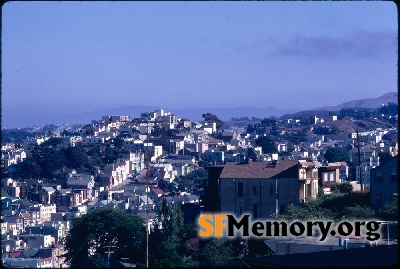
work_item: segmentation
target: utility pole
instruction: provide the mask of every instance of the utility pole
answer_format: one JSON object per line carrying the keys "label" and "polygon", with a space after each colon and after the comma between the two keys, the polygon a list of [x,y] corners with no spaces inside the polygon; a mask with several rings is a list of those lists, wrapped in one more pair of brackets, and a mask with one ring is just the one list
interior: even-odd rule
{"label": "utility pole", "polygon": [[279,213],[278,202],[278,180],[276,177],[276,185],[275,183],[276,187],[275,185],[276,189],[276,208],[275,210],[277,215]]}
{"label": "utility pole", "polygon": [[149,195],[148,184],[149,162],[149,122],[147,119],[147,125],[146,129],[147,137],[147,141],[146,160],[146,205],[146,267],[149,268],[149,259],[148,261],[149,253],[149,248],[148,250],[149,242],[149,231],[148,218],[149,220],[148,211],[148,199]]}
{"label": "utility pole", "polygon": [[146,158],[145,162],[146,168],[146,210],[145,208],[146,214],[146,267],[149,268],[149,223],[148,225],[149,219],[149,206],[148,208],[149,202],[149,177],[148,179],[149,174],[149,170],[150,150],[149,146],[150,140],[149,123],[155,123],[152,125],[153,127],[156,122],[157,124],[157,119],[151,120],[147,118],[139,123],[146,123],[146,133],[147,137],[146,154]]}
{"label": "utility pole", "polygon": [[364,189],[363,179],[362,168],[361,156],[360,149],[360,145],[358,129],[356,130],[357,136],[358,153],[357,155],[358,155],[359,166],[360,178],[361,191],[365,190]]}

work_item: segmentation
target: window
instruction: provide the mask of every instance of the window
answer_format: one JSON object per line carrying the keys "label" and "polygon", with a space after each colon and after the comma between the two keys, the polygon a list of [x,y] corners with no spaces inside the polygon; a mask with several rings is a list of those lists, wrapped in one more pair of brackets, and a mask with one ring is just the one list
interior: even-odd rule
{"label": "window", "polygon": [[381,170],[376,170],[375,177],[375,182],[382,182],[383,180],[383,174]]}
{"label": "window", "polygon": [[335,181],[334,174],[335,176],[334,172],[331,172],[330,171],[329,176],[331,182]]}
{"label": "window", "polygon": [[256,196],[257,194],[257,186],[253,186],[253,195]]}
{"label": "window", "polygon": [[376,193],[376,204],[382,204],[382,193]]}
{"label": "window", "polygon": [[390,179],[391,177],[391,181],[396,181],[397,179],[397,168],[391,168],[390,175],[391,175]]}
{"label": "window", "polygon": [[335,181],[335,172],[326,172],[322,174],[323,176],[323,181],[326,182],[330,181],[333,182]]}
{"label": "window", "polygon": [[270,194],[272,197],[274,193],[273,189],[273,186],[270,186]]}
{"label": "window", "polygon": [[239,215],[241,215],[243,211],[243,209],[240,205],[239,210]]}
{"label": "window", "polygon": [[238,182],[238,197],[243,197],[243,182]]}

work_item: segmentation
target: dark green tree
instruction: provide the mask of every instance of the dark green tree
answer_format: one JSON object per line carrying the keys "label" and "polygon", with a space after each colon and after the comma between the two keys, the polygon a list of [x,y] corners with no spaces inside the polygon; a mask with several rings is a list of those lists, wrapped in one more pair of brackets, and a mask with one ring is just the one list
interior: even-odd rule
{"label": "dark green tree", "polygon": [[254,133],[252,132],[256,131],[256,129],[253,124],[248,124],[246,130],[247,133]]}
{"label": "dark green tree", "polygon": [[105,154],[104,159],[105,163],[109,164],[114,162],[118,157],[120,152],[116,149],[112,149],[111,147],[107,147],[104,154]]}
{"label": "dark green tree", "polygon": [[118,135],[117,137],[113,139],[114,146],[119,149],[122,148],[123,144],[123,140],[124,142],[122,135]]}
{"label": "dark green tree", "polygon": [[278,152],[276,147],[275,145],[275,141],[269,137],[267,136],[261,136],[255,140],[256,145],[262,147],[263,154],[264,153],[276,153]]}
{"label": "dark green tree", "polygon": [[227,265],[231,261],[235,258],[233,249],[232,248],[230,242],[226,239],[215,238],[208,243],[200,253],[200,265],[206,267],[222,267]]}
{"label": "dark green tree", "polygon": [[65,155],[67,159],[66,166],[69,168],[77,169],[78,171],[82,171],[86,166],[86,168],[90,168],[91,164],[87,155],[86,151],[79,147],[68,147],[65,151]]}
{"label": "dark green tree", "polygon": [[86,126],[87,128],[85,133],[87,136],[91,136],[94,135],[94,130],[92,126],[90,125]]}
{"label": "dark green tree", "polygon": [[335,183],[331,184],[330,191],[336,193],[343,193],[341,194],[351,193],[353,191],[353,187],[350,182],[343,182],[341,183]]}
{"label": "dark green tree", "polygon": [[386,105],[379,108],[378,111],[379,114],[394,115],[396,115],[398,112],[398,105],[394,103],[390,103],[390,101],[386,107]]}
{"label": "dark green tree", "polygon": [[323,156],[328,162],[340,162],[344,161],[345,162],[349,162],[350,159],[346,149],[342,147],[329,147],[325,152]]}
{"label": "dark green tree", "polygon": [[23,162],[18,162],[15,166],[16,170],[16,174],[17,178],[25,179],[32,178],[36,178],[40,177],[41,171],[40,165],[36,163],[36,161],[31,157],[26,157]]}
{"label": "dark green tree", "polygon": [[199,186],[200,182],[204,181],[203,180],[208,178],[208,170],[205,169],[201,167],[199,168],[194,170],[190,172],[185,176],[185,180],[190,181],[188,180],[192,180],[196,186]]}
{"label": "dark green tree", "polygon": [[210,123],[215,122],[216,124],[217,133],[218,132],[223,131],[224,122],[221,120],[215,115],[210,113],[205,113],[207,114],[202,114],[202,118],[203,117],[205,122],[209,122]]}
{"label": "dark green tree", "polygon": [[178,190],[177,189],[173,183],[168,183],[168,191],[171,192]]}
{"label": "dark green tree", "polygon": [[272,118],[265,118],[261,121],[261,125],[266,126],[266,127],[273,126],[277,125],[277,120]]}
{"label": "dark green tree", "polygon": [[63,255],[72,268],[77,268],[94,265],[94,262],[98,263],[98,259],[93,259],[97,253],[103,258],[108,250],[107,246],[112,246],[112,257],[118,259],[125,258],[129,258],[131,262],[142,263],[145,261],[145,241],[146,232],[145,225],[142,218],[130,214],[113,208],[102,208],[93,210],[81,216],[73,218],[71,228],[66,238],[65,247],[66,253]]}
{"label": "dark green tree", "polygon": [[392,201],[385,203],[382,208],[378,211],[378,216],[384,220],[390,221],[397,220],[398,220],[398,199],[396,196]]}
{"label": "dark green tree", "polygon": [[161,189],[165,192],[169,192],[168,186],[168,182],[167,182],[162,179],[161,178],[158,182],[158,187]]}
{"label": "dark green tree", "polygon": [[248,159],[249,157],[252,161],[256,161],[257,160],[257,156],[254,149],[255,148],[249,147],[246,150],[246,155]]}
{"label": "dark green tree", "polygon": [[40,176],[46,178],[52,178],[54,173],[58,170],[62,169],[66,163],[66,157],[63,152],[52,147],[46,147],[46,145],[42,145],[36,146],[32,149],[32,156],[35,161],[40,167]]}
{"label": "dark green tree", "polygon": [[179,206],[180,205],[169,205],[165,198],[159,207],[157,217],[158,222],[161,226],[155,225],[154,230],[151,235],[150,240],[150,263],[151,267],[183,267],[183,257],[179,255],[177,250],[180,243],[188,239],[184,237],[185,233],[185,229],[183,213]]}
{"label": "dark green tree", "polygon": [[344,208],[344,213],[343,211],[344,218],[351,220],[367,220],[372,218],[375,217],[375,212],[371,207],[364,205],[365,206],[356,205],[354,206],[349,206]]}
{"label": "dark green tree", "polygon": [[158,245],[156,249],[151,255],[150,263],[151,267],[157,267],[176,268],[183,267],[184,265],[183,259],[177,252],[175,243],[172,241],[161,241]]}
{"label": "dark green tree", "polygon": [[61,143],[62,142],[62,138],[54,137],[50,138],[50,139],[46,141],[41,144],[41,147],[50,147],[57,148],[57,145]]}
{"label": "dark green tree", "polygon": [[335,214],[330,210],[326,208],[322,208],[319,203],[319,201],[308,201],[304,203],[297,205],[289,205],[284,213],[276,214],[271,215],[276,219],[289,221],[287,220],[331,220]]}
{"label": "dark green tree", "polygon": [[183,213],[178,205],[169,205],[165,198],[159,208],[158,217],[162,225],[162,231],[164,239],[168,239],[174,242],[179,242],[182,238],[182,233],[184,229],[184,224]]}
{"label": "dark green tree", "polygon": [[89,160],[92,166],[97,166],[104,167],[104,165],[101,155],[102,157],[101,151],[99,146],[94,146],[96,147],[92,147],[87,153]]}

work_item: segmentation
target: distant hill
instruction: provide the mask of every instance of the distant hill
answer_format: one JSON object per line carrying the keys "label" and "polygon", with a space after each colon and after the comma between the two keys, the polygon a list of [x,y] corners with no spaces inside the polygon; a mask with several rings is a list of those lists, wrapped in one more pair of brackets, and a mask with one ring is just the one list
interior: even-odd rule
{"label": "distant hill", "polygon": [[101,116],[110,115],[130,115],[131,118],[140,117],[141,112],[150,112],[161,108],[182,118],[199,121],[203,120],[202,114],[209,113],[216,114],[220,120],[227,121],[236,118],[246,117],[250,118],[254,117],[258,118],[277,117],[292,117],[293,114],[300,115],[311,113],[320,116],[324,116],[330,111],[339,111],[343,108],[378,108],[383,104],[387,105],[389,101],[398,104],[397,92],[390,92],[380,97],[356,100],[333,106],[321,107],[306,111],[299,109],[279,109],[271,107],[258,108],[252,107],[220,108],[193,108],[177,109],[165,107],[147,106],[136,105],[119,107],[101,108],[94,110],[71,107],[67,109],[48,104],[40,106],[27,105],[21,106],[16,105],[14,106],[2,107],[1,128],[19,128],[52,124],[61,125],[66,123],[71,124],[85,124],[89,123],[93,120],[100,120]]}
{"label": "distant hill", "polygon": [[237,107],[235,108],[196,108],[178,109],[174,109],[166,110],[183,118],[187,118],[191,120],[203,120],[202,114],[209,113],[215,114],[218,118],[224,121],[231,120],[231,118],[250,117],[264,118],[273,116],[275,117],[279,117],[287,113],[294,113],[300,111],[300,109],[278,109],[271,107],[262,108],[248,107]]}
{"label": "distant hill", "polygon": [[382,106],[382,104],[387,105],[388,105],[389,102],[398,104],[398,93],[396,92],[390,92],[388,93],[376,98],[369,98],[357,100],[355,100],[343,103],[335,106],[331,106],[321,107],[313,109],[314,110],[340,111],[341,109],[346,108],[378,108]]}
{"label": "distant hill", "polygon": [[123,106],[125,107],[109,108],[68,116],[70,117],[74,116],[75,121],[73,122],[82,123],[75,120],[81,119],[80,120],[84,119],[88,124],[92,120],[101,119],[101,116],[110,115],[130,115],[131,119],[140,117],[141,113],[146,112],[150,112],[159,109],[169,112],[182,118],[187,118],[193,121],[195,120],[199,121],[203,120],[202,114],[209,113],[215,114],[222,120],[229,120],[233,117],[257,117],[261,118],[273,116],[278,117],[286,113],[292,113],[300,111],[300,109],[276,109],[271,107],[263,108],[242,107],[234,108],[195,108],[175,109],[166,107],[144,106]]}

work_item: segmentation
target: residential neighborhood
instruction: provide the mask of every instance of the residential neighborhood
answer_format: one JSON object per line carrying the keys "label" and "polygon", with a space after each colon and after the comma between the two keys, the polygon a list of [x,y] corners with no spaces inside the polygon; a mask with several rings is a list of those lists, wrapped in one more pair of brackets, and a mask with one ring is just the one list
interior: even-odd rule
{"label": "residential neighborhood", "polygon": [[[320,195],[329,195],[334,184],[350,183],[353,191],[368,193],[371,208],[378,210],[398,196],[398,136],[397,114],[382,115],[378,118],[345,115],[345,111],[324,117],[317,115],[286,118],[264,118],[255,123],[241,119],[232,119],[228,126],[215,115],[203,114],[204,121],[200,122],[180,117],[162,109],[149,112],[144,112],[138,117],[107,115],[75,130],[59,128],[42,136],[28,137],[19,141],[2,141],[1,226],[3,264],[8,267],[53,268],[65,268],[70,267],[61,256],[66,251],[64,247],[65,239],[71,226],[71,219],[81,216],[96,208],[113,208],[144,218],[150,233],[159,222],[157,215],[160,204],[164,201],[171,205],[192,205],[198,208],[196,215],[206,212],[229,212],[239,215],[249,213],[254,218],[269,219],[275,214],[284,214],[290,206],[303,204],[316,199]],[[279,241],[266,243],[276,255],[285,255],[298,252],[284,252],[280,246],[287,248],[289,243]],[[397,239],[382,238],[377,245],[397,244]],[[331,242],[330,250],[343,250],[345,245]],[[316,243],[308,242],[309,252],[322,251],[324,247],[311,247]],[[365,242],[350,238],[354,246],[365,246]]]}

